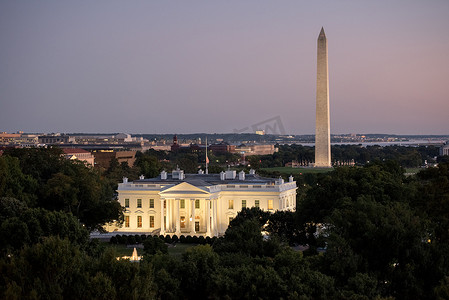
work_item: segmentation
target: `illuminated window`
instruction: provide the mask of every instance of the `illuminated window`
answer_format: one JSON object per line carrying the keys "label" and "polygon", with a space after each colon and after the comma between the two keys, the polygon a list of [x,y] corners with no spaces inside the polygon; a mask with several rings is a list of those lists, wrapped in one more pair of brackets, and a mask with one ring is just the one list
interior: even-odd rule
{"label": "illuminated window", "polygon": [[125,216],[125,227],[129,227],[130,223],[129,225],[129,216]]}
{"label": "illuminated window", "polygon": [[142,199],[137,199],[137,208],[142,208]]}
{"label": "illuminated window", "polygon": [[150,228],[154,228],[154,216],[150,216]]}
{"label": "illuminated window", "polygon": [[246,200],[242,200],[242,209],[245,208],[246,208]]}
{"label": "illuminated window", "polygon": [[181,216],[180,219],[180,226],[181,228],[185,228],[185,223],[186,219],[185,221],[185,216]]}
{"label": "illuminated window", "polygon": [[142,227],[142,216],[137,216],[137,227],[140,227],[138,228]]}
{"label": "illuminated window", "polygon": [[198,209],[200,208],[200,201],[201,200],[197,199],[195,201],[195,208]]}
{"label": "illuminated window", "polygon": [[273,210],[273,200],[268,200],[268,208],[269,210]]}
{"label": "illuminated window", "polygon": [[125,199],[125,208],[129,208],[129,199]]}
{"label": "illuminated window", "polygon": [[154,208],[154,199],[150,199],[150,203],[149,206],[150,208]]}
{"label": "illuminated window", "polygon": [[185,201],[186,200],[182,199],[180,201],[180,208],[183,209],[185,208]]}
{"label": "illuminated window", "polygon": [[233,200],[229,200],[228,203],[228,209],[233,209],[233,202],[234,204]]}
{"label": "illuminated window", "polygon": [[255,207],[259,207],[260,205],[260,204],[259,200],[255,200]]}

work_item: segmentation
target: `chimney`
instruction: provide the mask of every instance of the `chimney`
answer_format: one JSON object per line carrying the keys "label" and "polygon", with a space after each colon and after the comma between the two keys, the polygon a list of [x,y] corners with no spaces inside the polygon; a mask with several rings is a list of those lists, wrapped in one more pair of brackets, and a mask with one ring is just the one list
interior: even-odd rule
{"label": "chimney", "polygon": [[144,175],[140,175],[139,178],[141,180],[142,180],[146,177]]}
{"label": "chimney", "polygon": [[250,169],[249,174],[251,175],[255,175],[255,173],[256,173],[254,169]]}
{"label": "chimney", "polygon": [[245,180],[245,172],[242,170],[243,171],[239,172],[239,180]]}
{"label": "chimney", "polygon": [[222,171],[220,173],[220,180],[223,180],[221,181],[225,180],[225,173],[226,172]]}
{"label": "chimney", "polygon": [[161,173],[161,178],[162,180],[166,180],[167,178],[167,173],[164,169]]}
{"label": "chimney", "polygon": [[128,183],[128,178],[127,177],[123,177],[123,183]]}
{"label": "chimney", "polygon": [[289,180],[289,182],[293,182],[293,178],[294,179],[292,175],[290,175]]}
{"label": "chimney", "polygon": [[225,173],[226,179],[235,179],[236,177],[236,171],[234,170],[227,170]]}
{"label": "chimney", "polygon": [[280,176],[278,180],[278,184],[280,185],[284,184],[284,179]]}

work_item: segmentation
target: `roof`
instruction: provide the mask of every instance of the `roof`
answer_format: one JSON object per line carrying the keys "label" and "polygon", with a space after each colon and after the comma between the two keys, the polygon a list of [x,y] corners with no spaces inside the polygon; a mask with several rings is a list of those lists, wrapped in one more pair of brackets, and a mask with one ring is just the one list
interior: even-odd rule
{"label": "roof", "polygon": [[77,148],[64,148],[62,149],[65,154],[89,154],[90,152],[83,149]]}
{"label": "roof", "polygon": [[230,179],[220,180],[220,174],[185,174],[185,178],[181,180],[172,177],[172,174],[168,173],[167,175],[167,179],[161,179],[161,176],[155,177],[155,178],[136,180],[132,183],[143,183],[158,184],[177,183],[186,182],[192,185],[197,186],[208,186],[222,184],[240,184],[253,185],[274,184],[276,180],[275,178],[269,178],[261,177],[256,174],[245,174],[245,180],[238,180],[238,173],[235,179]]}

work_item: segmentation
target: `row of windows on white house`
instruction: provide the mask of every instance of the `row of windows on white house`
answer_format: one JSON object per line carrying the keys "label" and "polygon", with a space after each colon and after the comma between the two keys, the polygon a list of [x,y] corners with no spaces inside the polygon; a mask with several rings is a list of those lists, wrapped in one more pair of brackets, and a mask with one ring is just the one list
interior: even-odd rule
{"label": "row of windows on white house", "polygon": [[[234,200],[228,200],[228,209],[234,209]],[[136,208],[142,208],[142,199],[137,199],[136,206]],[[273,200],[268,200],[268,210],[272,210],[273,208]],[[195,209],[199,209],[200,207],[200,200],[196,198],[195,203]],[[180,202],[180,208],[183,209],[185,208],[185,199],[181,199]],[[247,206],[247,201],[245,200],[241,200],[241,208],[246,208]],[[154,208],[154,199],[150,199],[149,204],[149,208]],[[254,200],[254,206],[256,207],[260,207],[260,201],[258,200]],[[130,207],[129,203],[129,199],[125,199],[125,208],[129,208]],[[164,208],[166,208],[166,202],[164,199]],[[287,202],[287,206],[291,205]]]}
{"label": "row of windows on white house", "polygon": [[[181,215],[180,220],[180,225],[181,229],[187,228],[186,227],[186,217]],[[149,227],[151,228],[155,228],[155,217],[153,216],[149,216]],[[130,216],[126,215],[124,221],[125,227],[130,227]],[[137,226],[138,228],[142,228],[142,216],[137,216]],[[200,223],[199,221],[195,221],[195,231],[200,231]],[[229,217],[228,224],[232,221],[233,217]],[[164,224],[166,220],[166,216],[164,216]]]}

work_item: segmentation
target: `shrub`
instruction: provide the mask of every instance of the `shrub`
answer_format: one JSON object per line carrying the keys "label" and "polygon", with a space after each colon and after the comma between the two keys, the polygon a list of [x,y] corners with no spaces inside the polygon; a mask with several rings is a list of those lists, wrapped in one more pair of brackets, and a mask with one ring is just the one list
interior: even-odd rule
{"label": "shrub", "polygon": [[156,236],[153,238],[148,238],[144,241],[143,246],[144,244],[144,251],[145,255],[153,255],[157,253],[159,251],[163,253],[168,253],[168,247],[164,242],[164,241]]}
{"label": "shrub", "polygon": [[142,239],[141,236],[136,234],[135,236],[135,240],[137,244],[138,244],[142,243]]}
{"label": "shrub", "polygon": [[166,235],[164,239],[166,243],[171,243],[172,241],[172,237],[171,239],[170,235]]}
{"label": "shrub", "polygon": [[177,235],[173,235],[172,238],[172,243],[174,243],[178,242],[178,236]]}
{"label": "shrub", "polygon": [[179,240],[181,244],[182,243],[185,243],[186,241],[186,237],[183,235],[181,235]]}
{"label": "shrub", "polygon": [[135,236],[131,235],[129,235],[127,241],[128,239],[127,244],[136,244],[136,240]]}

